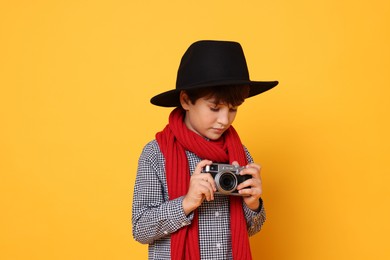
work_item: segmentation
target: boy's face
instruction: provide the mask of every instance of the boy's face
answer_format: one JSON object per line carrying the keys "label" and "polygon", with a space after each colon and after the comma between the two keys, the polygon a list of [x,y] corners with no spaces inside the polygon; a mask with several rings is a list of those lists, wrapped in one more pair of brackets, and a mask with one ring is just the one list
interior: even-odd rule
{"label": "boy's face", "polygon": [[214,98],[205,98],[207,97],[200,98],[193,104],[190,102],[186,93],[182,92],[180,96],[180,100],[183,108],[186,110],[185,123],[188,128],[198,134],[211,140],[215,140],[219,139],[222,135],[229,127],[233,122],[237,113],[237,107],[233,107],[229,105],[225,104],[216,104]]}

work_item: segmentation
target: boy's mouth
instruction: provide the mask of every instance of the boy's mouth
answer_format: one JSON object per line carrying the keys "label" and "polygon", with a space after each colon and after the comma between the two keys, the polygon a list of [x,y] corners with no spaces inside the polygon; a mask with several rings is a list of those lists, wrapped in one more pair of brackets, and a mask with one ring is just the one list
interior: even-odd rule
{"label": "boy's mouth", "polygon": [[213,131],[219,134],[223,133],[225,130],[224,128],[212,128]]}

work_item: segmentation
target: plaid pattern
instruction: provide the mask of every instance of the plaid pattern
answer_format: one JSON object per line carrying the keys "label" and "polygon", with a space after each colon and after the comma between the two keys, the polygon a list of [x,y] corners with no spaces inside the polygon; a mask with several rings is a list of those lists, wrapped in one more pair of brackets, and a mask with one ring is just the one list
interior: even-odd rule
{"label": "plaid pattern", "polygon": [[[141,243],[148,244],[149,259],[170,259],[170,234],[187,225],[190,225],[193,218],[193,214],[186,216],[183,211],[182,206],[183,196],[174,200],[169,200],[166,181],[165,170],[165,160],[155,139],[145,146],[139,159],[137,175],[134,190],[132,214],[133,234],[134,238]],[[230,232],[229,205],[228,195],[215,194],[215,200],[209,202],[205,201],[198,209],[199,215],[199,242],[201,259],[232,259]],[[265,212],[262,202],[259,213],[251,210],[243,202],[243,206],[247,223],[249,236],[253,235],[260,230],[265,220]],[[189,163],[190,172],[193,172],[197,164],[201,159],[187,150],[186,153]],[[254,162],[247,149],[244,146],[248,162]]]}

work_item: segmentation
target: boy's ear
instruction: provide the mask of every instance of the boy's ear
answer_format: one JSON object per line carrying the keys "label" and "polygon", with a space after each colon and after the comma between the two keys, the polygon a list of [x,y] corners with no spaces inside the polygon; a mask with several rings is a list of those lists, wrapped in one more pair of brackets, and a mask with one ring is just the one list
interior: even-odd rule
{"label": "boy's ear", "polygon": [[189,108],[189,101],[190,103],[187,93],[185,91],[181,91],[180,94],[180,101],[181,105],[184,110],[188,110]]}

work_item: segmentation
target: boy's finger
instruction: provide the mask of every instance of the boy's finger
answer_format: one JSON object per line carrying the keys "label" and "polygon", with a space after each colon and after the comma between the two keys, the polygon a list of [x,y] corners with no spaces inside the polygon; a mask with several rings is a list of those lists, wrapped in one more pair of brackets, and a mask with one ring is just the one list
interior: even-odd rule
{"label": "boy's finger", "polygon": [[253,163],[250,164],[246,167],[251,168],[249,167],[256,168],[260,173],[261,169],[261,165]]}
{"label": "boy's finger", "polygon": [[201,173],[203,168],[208,165],[212,164],[212,161],[208,160],[204,160],[200,161],[197,165],[195,169],[194,174],[199,174]]}
{"label": "boy's finger", "polygon": [[205,194],[207,198],[207,201],[214,200],[214,190],[215,192],[213,185],[212,187],[211,183],[207,183],[206,187],[207,189],[207,193]]}
{"label": "boy's finger", "polygon": [[239,166],[239,163],[237,161],[233,161],[232,164],[232,165]]}

